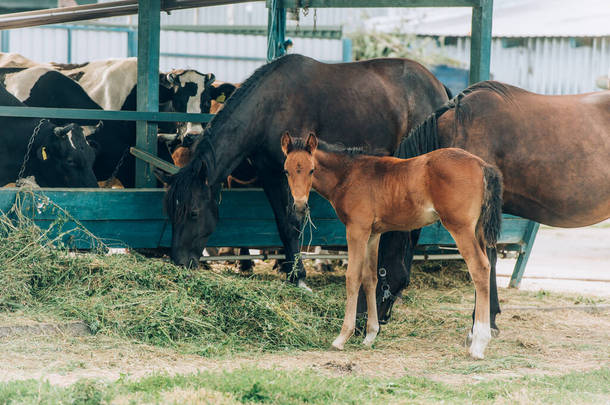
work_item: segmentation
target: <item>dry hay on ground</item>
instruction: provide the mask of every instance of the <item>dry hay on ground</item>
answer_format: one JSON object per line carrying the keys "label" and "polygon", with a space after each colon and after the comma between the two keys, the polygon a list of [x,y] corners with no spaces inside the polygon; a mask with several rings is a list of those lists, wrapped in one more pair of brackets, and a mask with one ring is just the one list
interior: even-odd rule
{"label": "dry hay on ground", "polygon": [[[610,365],[610,311],[594,313],[570,310],[547,312],[524,310],[507,310],[497,318],[502,334],[490,343],[485,361],[475,361],[469,358],[463,344],[466,333],[471,324],[470,312],[474,297],[470,284],[459,279],[460,266],[453,269],[459,275],[417,271],[413,278],[432,277],[439,288],[433,289],[417,282],[407,291],[403,300],[396,305],[392,322],[384,327],[372,350],[360,346],[361,337],[352,337],[344,353],[325,350],[286,350],[279,352],[260,352],[249,349],[245,352],[209,358],[184,353],[181,348],[157,347],[117,337],[100,335],[85,337],[47,336],[0,339],[0,357],[6,365],[0,373],[0,381],[47,378],[52,384],[67,385],[85,377],[113,381],[124,374],[133,379],[153,373],[185,374],[201,370],[232,370],[242,367],[275,368],[290,370],[312,369],[329,376],[358,375],[393,377],[407,375],[424,376],[439,381],[455,384],[484,379],[507,378],[520,375],[561,374],[573,371],[584,371]],[[604,299],[549,293],[535,293],[501,289],[500,295],[503,308],[528,306],[549,307],[608,304]],[[316,289],[325,283],[338,281],[337,288],[342,290],[340,269],[336,274],[313,275],[311,283]],[[17,313],[1,313],[0,323],[6,324],[16,317],[19,324],[27,323],[31,315]],[[259,266],[254,277],[268,278],[277,277],[264,266]],[[51,316],[42,314],[40,320],[48,322]]]}

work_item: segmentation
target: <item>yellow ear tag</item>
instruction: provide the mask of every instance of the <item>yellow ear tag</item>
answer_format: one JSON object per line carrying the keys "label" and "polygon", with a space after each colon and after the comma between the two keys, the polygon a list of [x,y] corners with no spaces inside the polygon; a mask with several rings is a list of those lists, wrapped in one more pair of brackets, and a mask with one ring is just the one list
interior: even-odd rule
{"label": "yellow ear tag", "polygon": [[226,97],[224,91],[221,95],[216,98],[216,101],[220,103],[224,103],[226,99]]}
{"label": "yellow ear tag", "polygon": [[41,153],[42,155],[43,160],[45,160],[45,162],[48,158],[47,152],[46,151],[46,147],[42,147]]}

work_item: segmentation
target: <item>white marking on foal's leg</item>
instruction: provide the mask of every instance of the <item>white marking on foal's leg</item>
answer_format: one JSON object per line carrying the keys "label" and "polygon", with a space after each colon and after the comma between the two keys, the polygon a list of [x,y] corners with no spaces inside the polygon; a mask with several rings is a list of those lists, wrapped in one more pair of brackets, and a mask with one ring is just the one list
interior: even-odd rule
{"label": "white marking on foal's leg", "polygon": [[368,330],[370,328],[367,328],[367,334],[366,335],[364,340],[363,341],[363,345],[370,347],[374,342],[375,339],[378,334],[379,330],[379,326],[378,324],[376,325],[371,327],[372,330]]}
{"label": "white marking on foal's leg", "polygon": [[313,292],[311,288],[305,283],[304,279],[299,279],[297,283],[297,287],[300,288],[301,288],[309,292]]}
{"label": "white marking on foal's leg", "polygon": [[491,333],[490,324],[481,322],[475,321],[474,326],[472,330],[472,343],[469,350],[471,357],[478,359],[483,359],[485,349],[491,339]]}

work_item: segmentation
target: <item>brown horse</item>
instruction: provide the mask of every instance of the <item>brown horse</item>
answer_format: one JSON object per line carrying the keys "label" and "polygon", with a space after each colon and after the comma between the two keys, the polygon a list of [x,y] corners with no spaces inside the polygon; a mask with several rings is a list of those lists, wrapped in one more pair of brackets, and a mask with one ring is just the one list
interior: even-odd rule
{"label": "brown horse", "polygon": [[420,228],[440,220],[453,237],[466,262],[475,287],[475,322],[469,336],[472,342],[469,351],[473,358],[481,359],[491,336],[489,299],[490,265],[486,253],[486,246],[495,246],[501,222],[502,180],[500,172],[477,157],[460,149],[451,148],[438,150],[412,159],[357,155],[348,150],[321,142],[311,133],[306,140],[294,139],[286,132],[281,139],[281,146],[286,158],[284,168],[293,198],[295,211],[304,215],[311,186],[332,204],[340,220],[345,224],[348,249],[348,267],[346,275],[347,300],[344,321],[340,334],[331,345],[340,351],[354,331],[358,292],[362,284],[365,293],[367,305],[370,310],[364,344],[371,346],[379,330],[376,308],[376,298],[378,247],[381,234],[390,231],[407,231]]}
{"label": "brown horse", "polygon": [[[577,95],[551,96],[535,94],[516,87],[488,80],[471,86],[428,118],[402,141],[394,156],[409,158],[437,149],[453,147],[467,150],[499,168],[504,178],[503,211],[548,225],[568,228],[586,226],[610,218],[610,91]],[[387,279],[392,294],[397,295],[408,283],[409,275],[397,267],[388,268]],[[496,314],[500,312],[495,281],[492,277],[491,294],[491,322],[494,329]],[[391,311],[391,302],[378,300],[379,318],[387,320]],[[495,250],[487,252],[492,263],[492,275],[495,267]],[[407,251],[412,251],[412,246],[407,246]],[[378,298],[383,292],[378,288]],[[365,307],[363,298],[360,307]]]}
{"label": "brown horse", "polygon": [[[246,157],[250,157],[276,217],[279,234],[287,260],[281,268],[296,285],[305,286],[305,271],[301,261],[294,262],[300,251],[299,241],[301,224],[291,211],[292,201],[285,178],[281,174],[284,156],[280,148],[280,137],[285,129],[301,134],[313,131],[326,141],[336,142],[340,141],[348,145],[366,145],[384,149],[389,155],[395,150],[404,134],[413,128],[447,100],[447,93],[444,87],[431,73],[418,63],[404,59],[378,59],[353,63],[325,64],[300,55],[290,54],[263,66],[247,79],[227,101],[225,106],[210,123],[189,164],[172,176],[165,176],[164,180],[168,185],[165,201],[165,209],[172,222],[172,259],[175,263],[190,266],[198,265],[200,255],[218,221],[218,201],[219,185]],[[409,237],[401,233],[390,233],[383,236],[380,250],[389,245],[388,254],[380,257],[380,265],[389,268],[412,260],[392,247],[399,244],[390,241]]]}

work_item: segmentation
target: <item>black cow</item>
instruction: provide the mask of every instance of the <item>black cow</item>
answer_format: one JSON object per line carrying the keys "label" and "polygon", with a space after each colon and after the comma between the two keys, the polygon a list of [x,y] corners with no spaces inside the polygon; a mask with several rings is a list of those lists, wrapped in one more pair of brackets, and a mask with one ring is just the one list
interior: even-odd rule
{"label": "black cow", "polygon": [[[54,69],[42,66],[25,69],[0,68],[0,81],[8,90],[27,106],[68,108],[102,109],[91,98],[78,83]],[[120,180],[124,187],[133,187],[135,183],[135,161],[133,156],[128,153],[129,146],[135,146],[135,122],[107,120],[101,129],[89,135],[89,139],[95,142],[99,147],[94,166],[95,174],[98,180],[105,180],[110,178],[117,169],[116,177]],[[159,157],[171,162],[171,156],[164,142],[159,141],[158,145]],[[135,97],[129,97],[124,104],[126,108],[135,109]],[[88,120],[77,120],[80,125],[90,125],[97,122]],[[53,120],[58,124],[63,124],[66,120]]]}
{"label": "black cow", "polygon": [[[86,138],[82,127],[73,123],[63,126],[58,126],[48,121],[34,118],[0,117],[0,139],[2,146],[0,150],[0,184],[4,185],[16,180],[27,154],[29,142],[34,136],[22,177],[33,176],[40,187],[97,187],[97,182],[93,170],[93,165],[95,157],[95,149]],[[0,85],[0,105],[9,106],[25,106],[4,88]]]}

